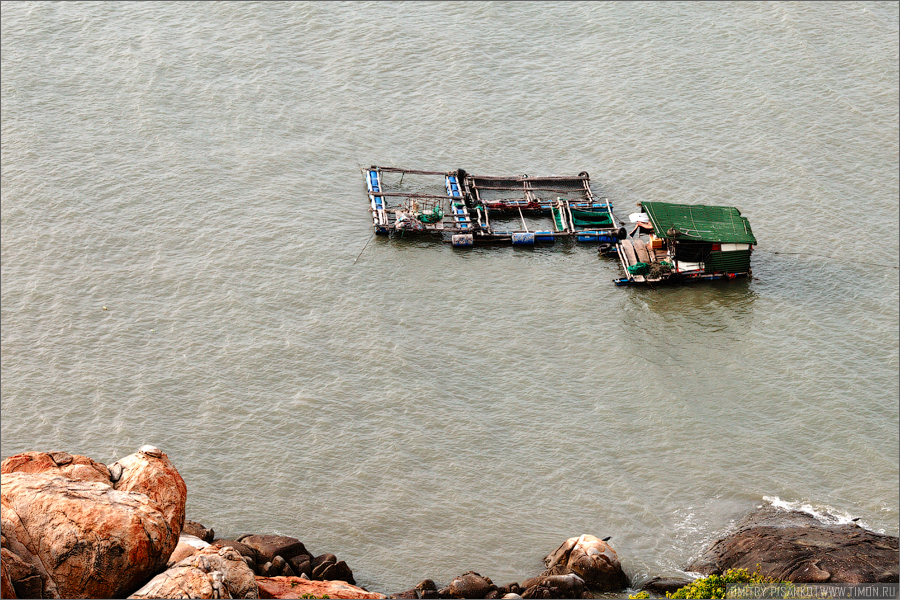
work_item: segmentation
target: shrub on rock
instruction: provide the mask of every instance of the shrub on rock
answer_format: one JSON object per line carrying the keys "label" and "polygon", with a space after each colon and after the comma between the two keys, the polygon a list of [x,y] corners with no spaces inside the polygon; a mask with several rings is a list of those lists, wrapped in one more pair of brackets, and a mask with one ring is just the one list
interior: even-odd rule
{"label": "shrub on rock", "polygon": [[751,573],[744,569],[729,569],[722,575],[714,574],[694,581],[672,593],[667,592],[665,597],[676,599],[719,599],[726,598],[727,584],[741,584],[784,583],[760,575],[758,571]]}

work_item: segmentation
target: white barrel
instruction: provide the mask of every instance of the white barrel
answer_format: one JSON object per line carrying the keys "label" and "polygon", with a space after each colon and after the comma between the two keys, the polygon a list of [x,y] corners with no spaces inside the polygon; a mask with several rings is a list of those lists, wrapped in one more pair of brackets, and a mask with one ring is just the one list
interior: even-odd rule
{"label": "white barrel", "polygon": [[474,245],[473,234],[454,234],[451,239],[451,243],[453,247],[471,247]]}

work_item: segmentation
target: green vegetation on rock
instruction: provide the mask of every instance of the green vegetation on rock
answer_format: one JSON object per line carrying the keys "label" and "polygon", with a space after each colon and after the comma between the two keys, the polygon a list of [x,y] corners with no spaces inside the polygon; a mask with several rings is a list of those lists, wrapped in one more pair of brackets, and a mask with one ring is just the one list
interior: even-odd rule
{"label": "green vegetation on rock", "polygon": [[761,576],[759,572],[759,565],[753,574],[744,569],[729,569],[722,575],[713,574],[696,580],[672,593],[667,593],[665,597],[675,599],[715,599],[726,598],[726,585],[731,584],[779,584],[786,597],[796,597],[790,594],[793,589],[793,584]]}

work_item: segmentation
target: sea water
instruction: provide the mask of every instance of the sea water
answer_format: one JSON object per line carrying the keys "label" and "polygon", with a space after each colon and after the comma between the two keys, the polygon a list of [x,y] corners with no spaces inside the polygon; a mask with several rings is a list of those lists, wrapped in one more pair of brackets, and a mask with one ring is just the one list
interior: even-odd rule
{"label": "sea water", "polygon": [[[2,3],[2,453],[63,450],[110,463],[149,442],[166,451],[188,484],[187,515],[228,538],[251,532],[297,536],[315,555],[330,551],[348,562],[360,584],[390,594],[428,577],[442,583],[472,568],[501,585],[540,573],[541,558],[569,537],[586,533],[610,539],[635,586],[653,575],[674,575],[750,509],[772,502],[898,534],[898,5],[894,3],[36,3]],[[588,170],[595,195],[608,197],[622,220],[643,200],[734,205],[749,219],[757,238],[752,279],[665,289],[616,288],[619,266],[586,244],[560,243],[548,248],[455,248],[439,242],[373,238],[362,167],[375,165],[493,175],[572,175]]]}

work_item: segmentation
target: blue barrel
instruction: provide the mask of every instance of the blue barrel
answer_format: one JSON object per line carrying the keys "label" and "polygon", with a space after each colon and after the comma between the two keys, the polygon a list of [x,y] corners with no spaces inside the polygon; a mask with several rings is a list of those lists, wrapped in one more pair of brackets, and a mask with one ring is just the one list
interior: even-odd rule
{"label": "blue barrel", "polygon": [[474,245],[473,234],[454,234],[451,239],[451,243],[453,247],[471,247]]}
{"label": "blue barrel", "polygon": [[542,243],[555,243],[555,237],[551,231],[539,231],[535,233],[535,241]]}
{"label": "blue barrel", "polygon": [[512,233],[512,245],[534,245],[535,241],[535,234],[528,232],[521,232],[517,233]]}
{"label": "blue barrel", "polygon": [[614,234],[610,235],[599,231],[591,231],[585,230],[578,233],[576,237],[579,242],[590,242],[609,243],[614,244],[618,242],[618,237]]}

